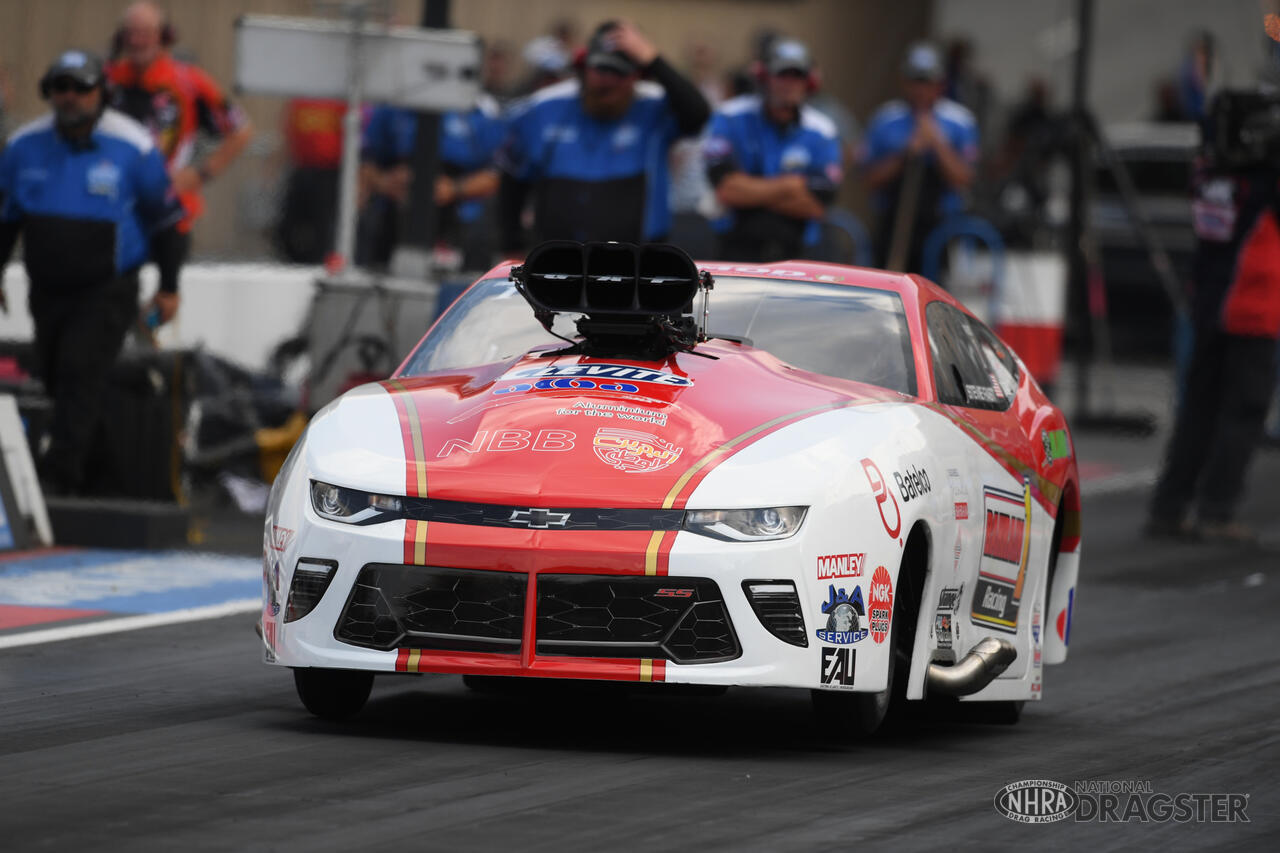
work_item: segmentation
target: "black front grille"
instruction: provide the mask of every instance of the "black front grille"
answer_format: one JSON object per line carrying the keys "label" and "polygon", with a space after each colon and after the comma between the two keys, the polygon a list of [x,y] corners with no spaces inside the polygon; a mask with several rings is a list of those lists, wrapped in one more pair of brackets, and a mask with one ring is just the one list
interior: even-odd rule
{"label": "black front grille", "polygon": [[408,648],[461,651],[520,653],[527,576],[522,573],[369,563],[361,571],[334,634],[339,641],[377,649]]}
{"label": "black front grille", "polygon": [[622,658],[654,657],[681,663],[705,663],[736,658],[741,652],[717,584],[707,579],[668,577],[542,575],[538,577],[537,626],[538,654]]}

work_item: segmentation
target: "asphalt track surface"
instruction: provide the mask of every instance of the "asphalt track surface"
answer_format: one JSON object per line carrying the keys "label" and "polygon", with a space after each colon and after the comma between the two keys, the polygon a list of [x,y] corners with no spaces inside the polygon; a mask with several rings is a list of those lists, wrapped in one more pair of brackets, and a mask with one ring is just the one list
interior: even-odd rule
{"label": "asphalt track surface", "polygon": [[[1123,488],[1086,500],[1085,554],[1069,662],[1046,670],[1045,700],[1029,707],[1016,727],[925,718],[901,733],[864,742],[838,743],[813,723],[805,693],[735,689],[720,697],[676,695],[660,690],[623,696],[561,687],[508,695],[471,692],[455,676],[383,676],[362,715],[344,725],[310,718],[298,703],[287,671],[262,665],[250,615],[0,650],[0,848],[7,850],[645,850],[1058,849],[1272,850],[1280,831],[1280,661],[1276,640],[1280,611],[1280,541],[1263,550],[1143,542],[1137,535],[1146,493]],[[1248,793],[1248,823],[1014,823],[994,812],[992,798],[1000,787],[1022,779],[1146,781],[1154,792]],[[1262,457],[1245,517],[1274,531],[1280,508],[1280,451]]]}

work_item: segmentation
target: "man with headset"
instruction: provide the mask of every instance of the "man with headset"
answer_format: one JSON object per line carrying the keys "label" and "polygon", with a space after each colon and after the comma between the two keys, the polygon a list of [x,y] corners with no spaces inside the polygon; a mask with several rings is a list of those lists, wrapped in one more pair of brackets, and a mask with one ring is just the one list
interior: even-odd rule
{"label": "man with headset", "polygon": [[98,58],[80,51],[66,51],[54,61],[40,81],[41,95],[51,102],[52,112],[16,130],[0,157],[0,273],[6,265],[20,232],[24,240],[24,260],[30,283],[29,305],[34,323],[38,370],[54,403],[51,443],[37,464],[49,489],[73,494],[82,483],[84,465],[97,424],[108,372],[138,311],[138,268],[148,259],[149,243],[160,269],[160,292],[175,299],[182,250],[176,226],[182,215],[161,155],[143,126],[105,105],[105,73]]}
{"label": "man with headset", "polygon": [[578,76],[540,90],[510,108],[508,138],[498,156],[504,172],[502,190],[503,250],[515,252],[521,248],[520,221],[527,192],[533,192],[533,228],[535,239],[612,240],[635,242],[663,240],[670,228],[667,152],[677,138],[696,134],[706,122],[711,109],[696,86],[677,72],[660,56],[656,47],[630,23],[610,21],[599,26],[578,61]]}
{"label": "man with headset", "polygon": [[[230,102],[216,82],[201,68],[174,59],[169,50],[176,36],[157,6],[144,0],[126,8],[114,40],[112,61],[107,68],[112,106],[146,126],[164,157],[174,185],[186,213],[179,227],[184,255],[189,250],[192,225],[205,209],[201,189],[229,167],[247,146],[253,132],[243,112]],[[198,165],[194,162],[196,138],[202,130],[221,141]],[[177,301],[160,295],[155,302],[160,322],[167,322],[177,310]]]}
{"label": "man with headset", "polygon": [[714,224],[721,237],[720,256],[726,259],[759,263],[802,257],[820,238],[820,222],[833,199],[842,177],[840,142],[834,122],[805,102],[818,85],[816,71],[806,45],[791,39],[777,39],[770,45],[758,74],[763,92],[740,96],[725,103],[714,115],[703,148],[709,178],[720,203],[730,211]]}

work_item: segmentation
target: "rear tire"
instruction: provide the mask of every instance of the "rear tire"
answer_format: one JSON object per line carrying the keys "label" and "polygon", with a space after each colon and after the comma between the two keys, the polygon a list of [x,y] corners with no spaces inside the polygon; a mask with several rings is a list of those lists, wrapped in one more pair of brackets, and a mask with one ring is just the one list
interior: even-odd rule
{"label": "rear tire", "polygon": [[363,671],[312,668],[296,668],[294,672],[295,686],[301,702],[309,712],[318,717],[331,720],[344,720],[353,716],[363,708],[370,694],[375,673]]}

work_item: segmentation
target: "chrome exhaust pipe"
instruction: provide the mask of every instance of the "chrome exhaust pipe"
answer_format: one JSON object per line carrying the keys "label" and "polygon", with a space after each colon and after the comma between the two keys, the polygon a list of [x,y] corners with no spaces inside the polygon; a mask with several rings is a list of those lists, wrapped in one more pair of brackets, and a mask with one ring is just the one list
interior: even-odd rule
{"label": "chrome exhaust pipe", "polygon": [[1009,667],[1017,656],[1016,648],[1009,641],[989,636],[979,643],[955,664],[950,666],[934,663],[928,664],[926,677],[929,690],[952,696],[966,696],[980,691]]}

